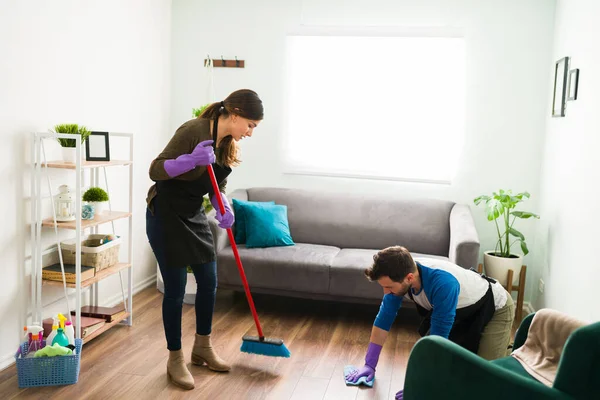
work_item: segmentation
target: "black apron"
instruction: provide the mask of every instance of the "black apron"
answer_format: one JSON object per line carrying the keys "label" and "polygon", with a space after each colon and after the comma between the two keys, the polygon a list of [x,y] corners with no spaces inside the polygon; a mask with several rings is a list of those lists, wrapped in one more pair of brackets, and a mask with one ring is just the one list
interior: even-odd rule
{"label": "black apron", "polygon": [[[203,264],[216,260],[212,233],[203,206],[203,199],[207,192],[211,198],[214,193],[208,172],[207,170],[199,179],[192,181],[185,181],[173,179],[156,182],[157,195],[152,199],[154,215],[147,208],[147,235],[158,262],[163,267],[175,267],[182,268],[194,264]],[[222,183],[231,172],[231,168],[216,164],[212,164],[218,184]],[[215,120],[213,127],[213,147],[216,147],[218,120]]]}
{"label": "black apron", "polygon": [[[479,275],[488,282],[488,289],[482,298],[472,305],[458,309],[456,311],[455,321],[451,329],[448,339],[464,348],[477,354],[482,333],[486,325],[492,318],[495,311],[495,303],[491,284],[496,282],[496,281],[471,269],[472,272]],[[409,289],[408,294],[415,304],[418,312],[422,319],[421,324],[418,331],[421,336],[429,335],[431,322],[431,317],[433,310],[428,310],[418,304],[414,300],[412,293],[412,289]],[[417,262],[417,267],[421,276],[421,266]],[[424,290],[423,286],[420,290]]]}

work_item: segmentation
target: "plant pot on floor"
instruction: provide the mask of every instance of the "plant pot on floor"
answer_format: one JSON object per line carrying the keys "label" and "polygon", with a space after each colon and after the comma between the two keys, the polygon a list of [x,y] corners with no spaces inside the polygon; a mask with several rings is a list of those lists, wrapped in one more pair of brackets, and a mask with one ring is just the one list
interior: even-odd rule
{"label": "plant pot on floor", "polygon": [[503,287],[506,287],[508,274],[508,270],[513,269],[513,280],[512,285],[518,285],[519,281],[519,274],[521,270],[521,266],[523,265],[523,256],[511,254],[511,258],[495,256],[495,251],[486,251],[484,254],[484,266],[485,274],[490,277],[497,280]]}

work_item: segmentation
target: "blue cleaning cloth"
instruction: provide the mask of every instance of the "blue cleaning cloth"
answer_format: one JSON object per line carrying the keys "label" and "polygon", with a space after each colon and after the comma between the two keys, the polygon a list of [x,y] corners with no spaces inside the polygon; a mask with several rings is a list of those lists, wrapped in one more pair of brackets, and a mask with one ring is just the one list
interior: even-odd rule
{"label": "blue cleaning cloth", "polygon": [[351,365],[348,365],[344,367],[344,378],[346,385],[350,385],[357,386],[362,384],[369,387],[373,387],[375,377],[372,380],[368,381],[366,376],[362,377],[360,377],[356,383],[352,382],[349,382],[345,377],[353,371],[357,370],[357,368]]}

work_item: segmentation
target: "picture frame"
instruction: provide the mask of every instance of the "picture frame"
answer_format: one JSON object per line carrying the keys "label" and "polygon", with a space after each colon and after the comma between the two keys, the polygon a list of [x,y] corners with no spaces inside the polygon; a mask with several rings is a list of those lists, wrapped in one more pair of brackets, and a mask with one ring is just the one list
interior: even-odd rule
{"label": "picture frame", "polygon": [[110,161],[109,132],[100,132],[92,131],[86,141],[86,161]]}
{"label": "picture frame", "polygon": [[555,62],[554,85],[552,108],[552,117],[564,117],[565,115],[567,87],[569,66],[569,57],[565,57]]}
{"label": "picture frame", "polygon": [[567,100],[570,101],[577,100],[578,87],[579,69],[577,68],[578,69],[574,69],[570,70],[569,75],[568,95]]}

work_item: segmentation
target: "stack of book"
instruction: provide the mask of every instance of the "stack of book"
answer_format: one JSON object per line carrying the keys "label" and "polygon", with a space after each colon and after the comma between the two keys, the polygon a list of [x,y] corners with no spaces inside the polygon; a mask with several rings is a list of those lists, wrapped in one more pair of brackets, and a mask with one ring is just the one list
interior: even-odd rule
{"label": "stack of book", "polygon": [[[91,306],[83,306],[81,309],[81,315],[83,316],[101,319],[108,323],[116,321],[120,321],[124,318],[127,313],[123,304],[118,305],[113,307]],[[71,311],[71,315],[75,315],[75,311]]]}
{"label": "stack of book", "polygon": [[[102,327],[106,324],[105,319],[89,317],[82,316],[81,319],[82,331],[81,336],[84,340],[86,337]],[[48,336],[52,330],[53,318],[48,318],[43,320],[44,337]],[[77,329],[76,324],[76,319],[72,317],[72,322],[75,330]]]}
{"label": "stack of book", "polygon": [[[42,271],[42,279],[47,280],[58,281],[63,282],[61,267],[60,262],[43,268]],[[71,264],[64,264],[65,279],[66,283],[74,284],[76,281],[75,265]],[[94,277],[96,272],[95,268],[81,265],[81,280],[84,281]]]}

